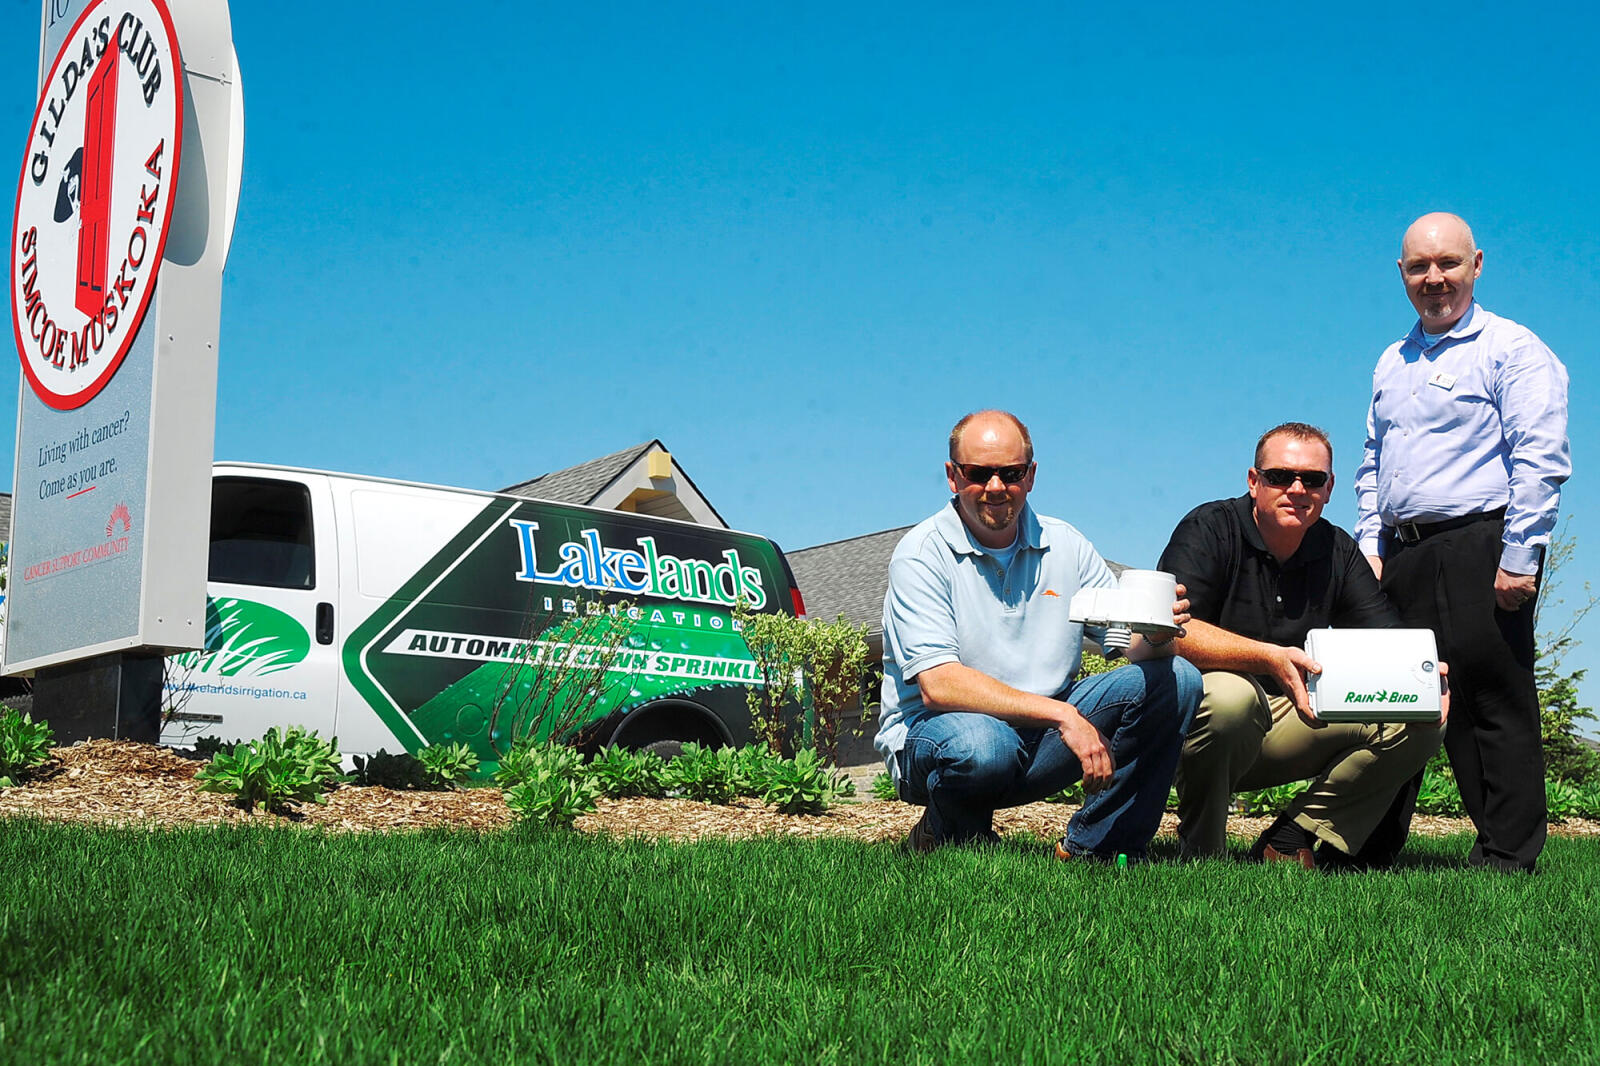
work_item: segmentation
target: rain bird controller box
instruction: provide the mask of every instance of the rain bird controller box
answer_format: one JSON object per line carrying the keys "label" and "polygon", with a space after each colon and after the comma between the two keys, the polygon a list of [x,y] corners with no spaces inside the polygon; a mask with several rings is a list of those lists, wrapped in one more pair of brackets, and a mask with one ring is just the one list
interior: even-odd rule
{"label": "rain bird controller box", "polygon": [[1435,636],[1430,629],[1316,629],[1307,634],[1305,652],[1322,666],[1322,674],[1308,677],[1307,688],[1312,709],[1319,720],[1333,722],[1438,721],[1441,708],[1441,685]]}

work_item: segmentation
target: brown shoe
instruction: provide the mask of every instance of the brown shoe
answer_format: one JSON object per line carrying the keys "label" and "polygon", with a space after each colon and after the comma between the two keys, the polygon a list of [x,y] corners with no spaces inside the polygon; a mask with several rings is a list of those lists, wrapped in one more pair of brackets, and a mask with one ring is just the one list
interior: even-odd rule
{"label": "brown shoe", "polygon": [[942,844],[930,823],[930,812],[925,808],[924,812],[911,829],[903,845],[905,849],[913,853],[926,854],[935,850]]}
{"label": "brown shoe", "polygon": [[1056,860],[1064,862],[1073,860],[1075,857],[1066,847],[1066,837],[1061,837],[1056,842],[1054,852]]}
{"label": "brown shoe", "polygon": [[1280,852],[1270,845],[1266,845],[1261,855],[1261,861],[1265,863],[1294,863],[1306,870],[1314,870],[1316,866],[1315,856],[1311,848],[1300,848],[1290,855]]}

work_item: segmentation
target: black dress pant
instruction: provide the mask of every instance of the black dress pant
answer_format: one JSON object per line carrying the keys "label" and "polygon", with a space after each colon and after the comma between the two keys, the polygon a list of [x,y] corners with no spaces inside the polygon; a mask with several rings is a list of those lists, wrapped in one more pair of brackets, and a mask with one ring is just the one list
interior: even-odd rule
{"label": "black dress pant", "polygon": [[[1486,520],[1441,532],[1410,545],[1387,538],[1382,587],[1409,627],[1434,629],[1441,659],[1449,664],[1450,712],[1444,743],[1465,807],[1479,833],[1468,863],[1532,871],[1546,840],[1547,811],[1539,709],[1534,673],[1534,610],[1531,602],[1516,612],[1501,611],[1495,603],[1494,583],[1502,548],[1502,522]],[[1415,785],[1403,791],[1391,813],[1400,821],[1395,851],[1404,840],[1416,794]]]}

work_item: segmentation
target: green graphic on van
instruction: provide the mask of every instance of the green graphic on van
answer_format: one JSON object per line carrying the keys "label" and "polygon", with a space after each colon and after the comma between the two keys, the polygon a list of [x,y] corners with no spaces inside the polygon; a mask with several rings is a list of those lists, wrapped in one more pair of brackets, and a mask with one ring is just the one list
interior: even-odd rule
{"label": "green graphic on van", "polygon": [[[674,703],[692,705],[719,722],[736,743],[749,734],[746,688],[761,682],[728,608],[739,598],[775,611],[787,604],[781,558],[770,541],[751,535],[681,523],[652,522],[643,528],[634,516],[610,516],[542,501],[495,499],[352,631],[342,646],[347,677],[398,739],[413,749],[432,743],[466,742],[490,765],[520,736],[546,734],[557,719],[605,743],[634,710]],[[566,656],[602,695],[577,707],[559,698],[535,715],[522,700],[548,681],[542,665],[550,655]],[[622,603],[632,606],[625,637],[601,657],[572,631],[591,609],[609,613]]]}
{"label": "green graphic on van", "polygon": [[[689,614],[698,624],[650,623],[651,611],[643,611],[630,623],[625,638],[614,646],[571,642],[570,626],[557,626],[533,642],[516,642],[509,655],[486,662],[468,652],[478,641],[427,637],[413,629],[397,634],[387,650],[394,654],[408,654],[401,649],[428,639],[430,647],[459,648],[460,659],[479,659],[470,672],[416,708],[409,717],[419,731],[436,743],[466,742],[483,760],[496,761],[516,738],[529,735],[546,740],[560,723],[588,725],[593,715],[574,715],[564,693],[543,701],[537,691],[557,675],[565,675],[574,699],[580,699],[586,674],[601,690],[591,710],[602,713],[691,693],[700,701],[743,703],[743,688],[760,683],[759,672],[743,641],[724,615],[715,629],[706,624],[710,611]],[[436,658],[451,654],[413,651],[411,656]],[[529,706],[543,704],[543,713],[530,713]],[[592,676],[601,669],[606,675],[602,682]]]}
{"label": "green graphic on van", "polygon": [[266,675],[289,669],[305,660],[310,650],[310,634],[302,624],[286,613],[263,603],[229,597],[220,599],[207,597],[205,650],[172,656],[172,660],[181,667],[228,677]]}

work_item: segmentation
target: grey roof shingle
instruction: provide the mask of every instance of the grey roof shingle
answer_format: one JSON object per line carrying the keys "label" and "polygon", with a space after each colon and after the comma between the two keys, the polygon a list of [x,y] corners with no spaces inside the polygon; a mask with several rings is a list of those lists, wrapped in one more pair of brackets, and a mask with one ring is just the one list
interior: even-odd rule
{"label": "grey roof shingle", "polygon": [[590,503],[628,467],[653,446],[663,447],[658,440],[650,440],[623,450],[570,467],[544,474],[530,480],[506,488],[500,491],[519,496],[586,505]]}
{"label": "grey roof shingle", "polygon": [[881,633],[881,619],[890,559],[897,544],[912,527],[905,526],[786,553],[810,617],[831,621],[841,613],[853,623],[869,625],[872,634]]}

